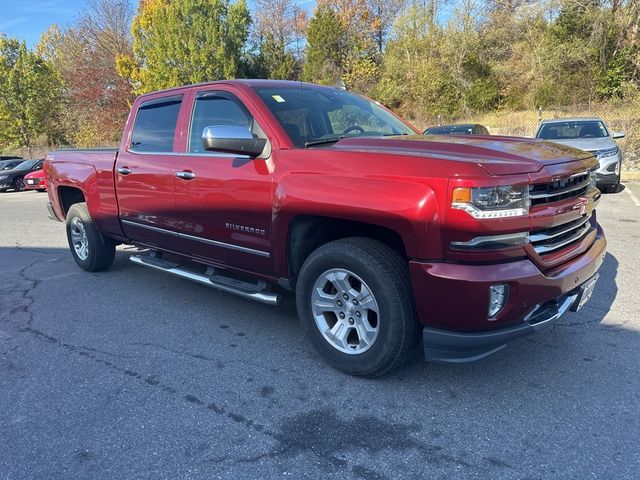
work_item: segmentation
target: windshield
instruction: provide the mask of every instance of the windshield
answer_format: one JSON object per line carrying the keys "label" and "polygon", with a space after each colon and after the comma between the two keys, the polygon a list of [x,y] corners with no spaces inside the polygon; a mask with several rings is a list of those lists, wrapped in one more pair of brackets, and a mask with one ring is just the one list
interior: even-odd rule
{"label": "windshield", "polygon": [[23,161],[16,166],[15,169],[19,169],[24,170],[31,169],[36,164],[37,160],[26,160],[28,161]]}
{"label": "windshield", "polygon": [[15,161],[11,160],[10,161],[6,161],[0,162],[0,170],[9,170],[14,168],[25,161],[19,160]]}
{"label": "windshield", "polygon": [[303,84],[289,87],[269,88],[254,87],[260,97],[273,113],[296,147],[302,148],[311,144],[328,142],[345,137],[401,135],[417,134],[413,129],[378,104],[359,95],[329,87],[310,87]]}
{"label": "windshield", "polygon": [[609,137],[609,134],[602,121],[568,121],[566,122],[558,122],[543,124],[537,134],[537,138],[549,140],[560,139],[595,138]]}
{"label": "windshield", "polygon": [[470,135],[474,134],[473,125],[455,125],[453,126],[447,126],[431,127],[427,129],[424,133],[428,135],[441,134],[466,134]]}

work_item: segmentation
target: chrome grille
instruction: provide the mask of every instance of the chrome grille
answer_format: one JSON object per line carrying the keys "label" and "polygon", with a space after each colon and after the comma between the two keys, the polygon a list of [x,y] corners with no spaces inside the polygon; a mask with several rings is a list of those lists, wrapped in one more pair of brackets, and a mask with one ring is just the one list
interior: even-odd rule
{"label": "chrome grille", "polygon": [[589,215],[567,223],[547,229],[532,232],[529,237],[530,242],[538,255],[545,255],[578,242],[584,238],[591,230],[592,226],[590,220],[592,215]]}
{"label": "chrome grille", "polygon": [[590,185],[590,171],[585,171],[568,177],[559,179],[549,183],[537,184],[531,185],[529,189],[529,197],[531,202],[531,206],[541,205],[579,196],[585,194]]}

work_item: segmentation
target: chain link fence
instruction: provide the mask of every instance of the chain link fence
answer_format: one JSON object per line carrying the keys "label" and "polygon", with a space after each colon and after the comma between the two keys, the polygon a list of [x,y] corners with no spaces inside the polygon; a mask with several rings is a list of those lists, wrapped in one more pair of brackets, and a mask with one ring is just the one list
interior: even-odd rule
{"label": "chain link fence", "polygon": [[422,118],[415,121],[416,125],[424,129],[430,126],[458,123],[475,123],[483,125],[494,135],[533,137],[536,132],[540,121],[549,119],[581,117],[601,117],[608,126],[611,132],[625,132],[625,137],[616,141],[623,152],[623,170],[630,171],[640,171],[640,98],[636,101],[620,102],[615,104],[607,103],[598,103],[561,107],[515,111],[500,110],[481,114],[458,117],[449,117],[442,115]]}

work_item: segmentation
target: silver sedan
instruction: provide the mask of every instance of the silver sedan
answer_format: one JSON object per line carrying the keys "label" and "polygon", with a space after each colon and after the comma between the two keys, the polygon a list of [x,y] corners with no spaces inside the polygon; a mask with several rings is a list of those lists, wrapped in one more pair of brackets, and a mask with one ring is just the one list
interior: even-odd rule
{"label": "silver sedan", "polygon": [[614,140],[625,137],[623,132],[611,132],[601,118],[576,118],[568,119],[563,119],[547,120],[540,123],[537,133],[536,138],[547,140],[588,151],[596,155],[599,161],[599,167],[597,171],[597,184],[600,189],[606,192],[618,192],[620,181],[620,174],[622,159],[622,152]]}

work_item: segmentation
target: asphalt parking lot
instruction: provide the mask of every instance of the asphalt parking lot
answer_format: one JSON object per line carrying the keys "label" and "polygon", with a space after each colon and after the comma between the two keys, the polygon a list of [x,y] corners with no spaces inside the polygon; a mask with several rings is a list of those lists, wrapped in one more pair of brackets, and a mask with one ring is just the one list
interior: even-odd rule
{"label": "asphalt parking lot", "polygon": [[276,308],[259,304],[130,264],[126,248],[120,247],[114,266],[107,272],[92,274],[79,270],[68,253],[63,225],[47,219],[45,194],[30,192],[0,194],[0,479],[211,479],[215,478],[510,479],[637,479],[640,475],[640,281],[640,184],[626,184],[627,191],[604,196],[598,213],[609,240],[608,252],[593,299],[577,314],[569,314],[552,330],[514,342],[508,348],[480,362],[463,365],[427,365],[418,350],[409,366],[375,381],[349,377],[326,367],[299,330],[293,301]]}

